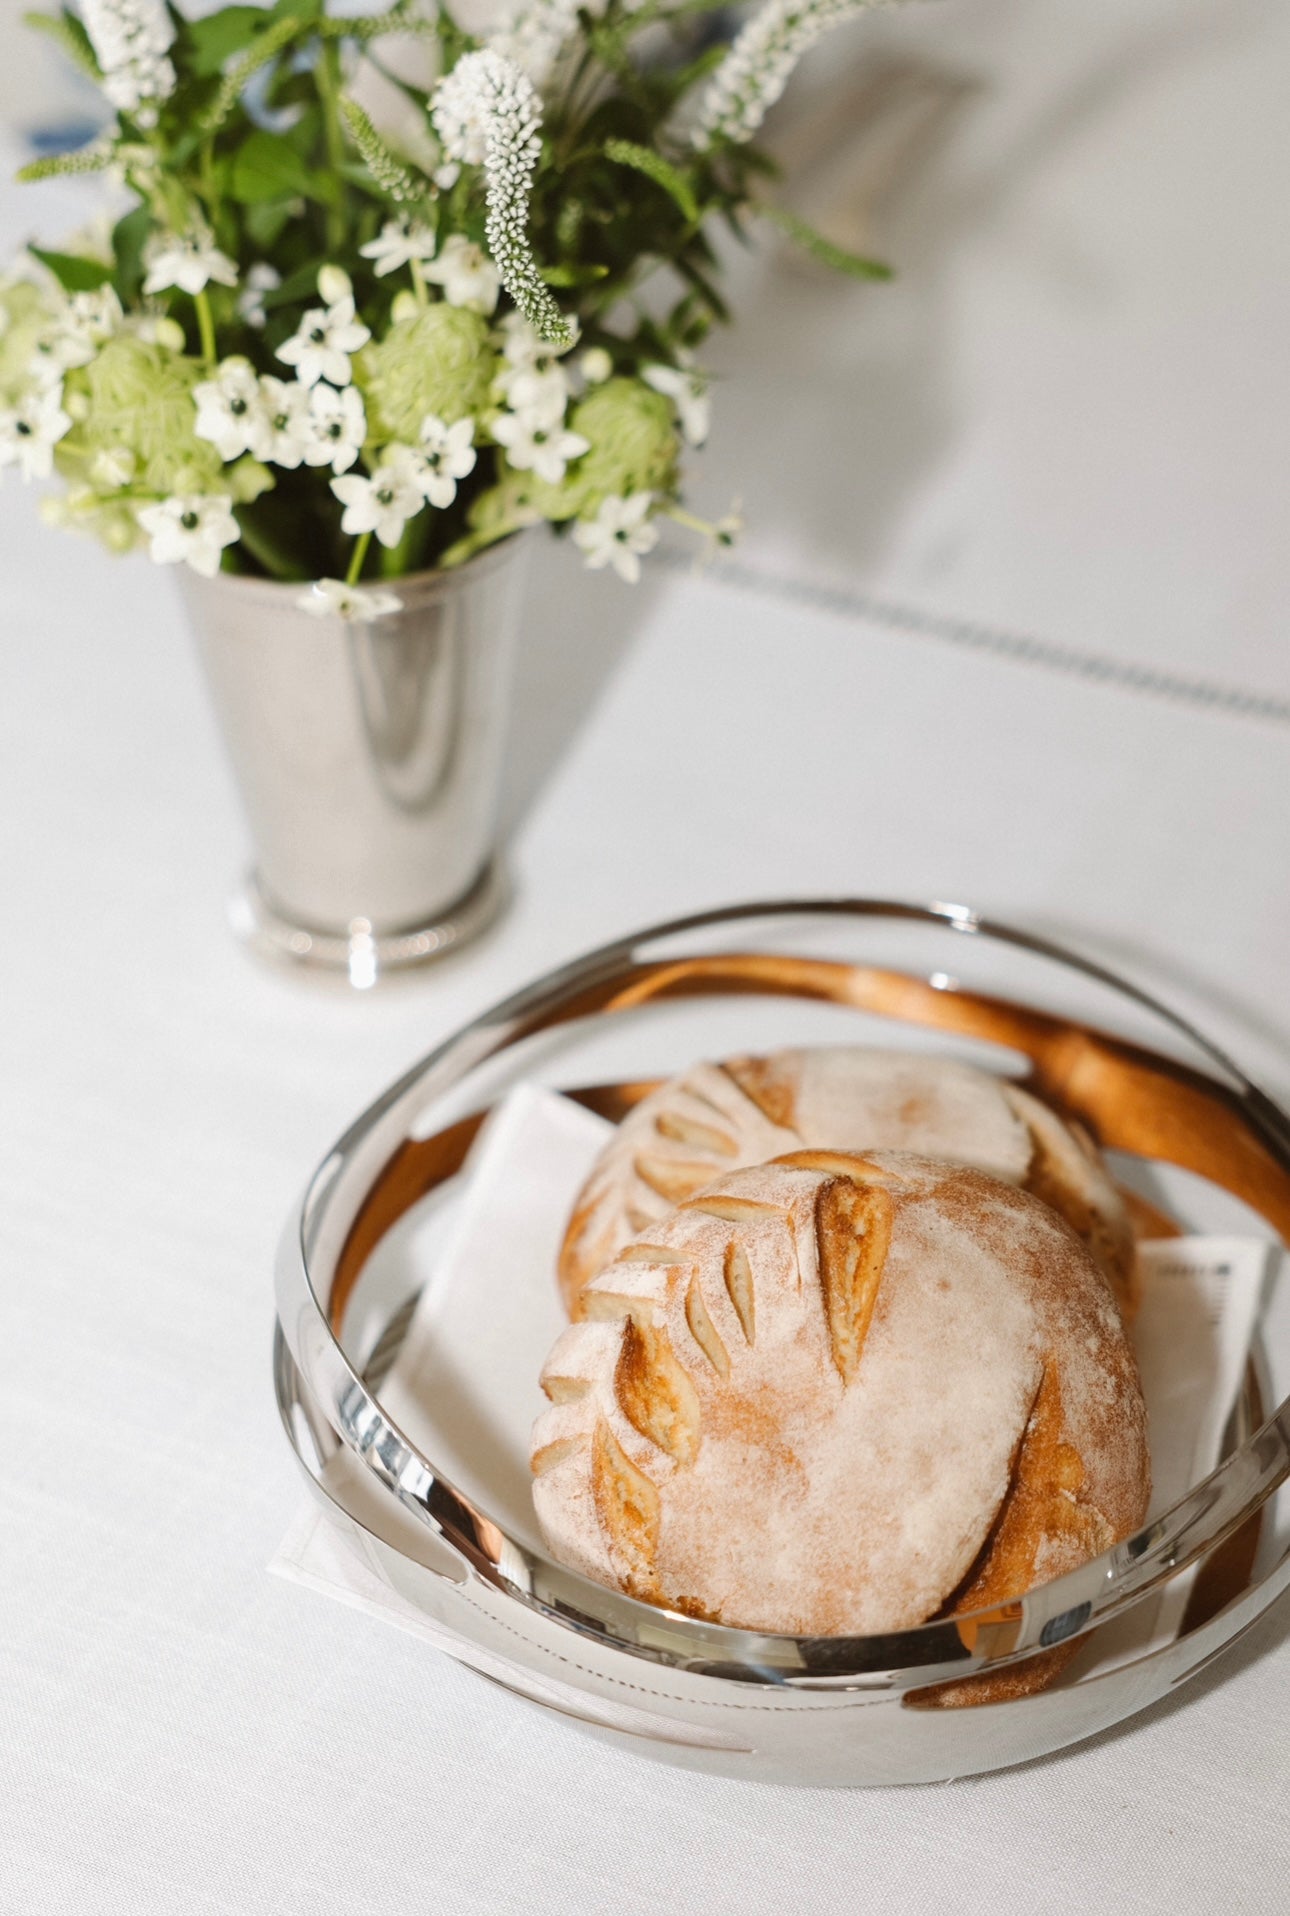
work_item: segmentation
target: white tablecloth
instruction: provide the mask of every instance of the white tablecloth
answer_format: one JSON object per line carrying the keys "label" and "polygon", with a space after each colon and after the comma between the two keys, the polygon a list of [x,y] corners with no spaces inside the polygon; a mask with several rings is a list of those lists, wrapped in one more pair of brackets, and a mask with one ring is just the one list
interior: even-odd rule
{"label": "white tablecloth", "polygon": [[[451,1025],[548,964],[652,917],[744,895],[837,890],[964,898],[1124,964],[1212,1026],[1273,1089],[1290,1096],[1290,727],[1286,721],[1284,481],[1284,117],[1269,105],[1286,37],[1270,7],[1087,9],[971,1],[883,29],[967,59],[989,81],[959,137],[982,172],[953,235],[935,222],[932,182],[902,219],[927,261],[896,294],[917,341],[849,289],[800,288],[823,360],[789,366],[762,307],[731,347],[706,489],[741,488],[754,524],[738,573],[701,580],[660,566],[634,596],[545,549],[527,621],[507,801],[516,902],[492,937],[423,978],[362,998],[255,967],[224,934],[221,893],[245,857],[242,831],[168,579],[45,530],[13,486],[0,519],[0,875],[2,879],[0,1134],[0,1536],[0,1911],[116,1916],[562,1913],[1116,1910],[1281,1912],[1290,1857],[1290,1617],[1283,1606],[1176,1698],[1089,1745],[1016,1772],[929,1789],[855,1794],[774,1790],[683,1775],[601,1746],[497,1693],[418,1643],[264,1574],[301,1494],[270,1393],[271,1253],[283,1217],[315,1160],[362,1103]],[[1074,669],[1094,654],[1184,674],[1173,696]],[[947,618],[928,636],[859,611],[862,592]],[[818,441],[778,437],[800,382],[815,382]],[[1209,702],[1194,678],[1214,678],[1269,703]],[[1024,630],[1058,648],[1031,664],[1007,643]],[[909,350],[908,376],[888,387],[879,355]],[[954,621],[994,622],[986,646]],[[10,234],[35,216],[7,198]]]}

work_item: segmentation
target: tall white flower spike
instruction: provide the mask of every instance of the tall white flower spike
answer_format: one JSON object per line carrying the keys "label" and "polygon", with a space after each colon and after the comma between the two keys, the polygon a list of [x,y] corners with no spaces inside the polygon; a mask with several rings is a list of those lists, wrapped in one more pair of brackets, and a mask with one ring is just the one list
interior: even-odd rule
{"label": "tall white flower spike", "polygon": [[103,75],[104,90],[110,102],[121,111],[132,114],[143,126],[155,122],[157,105],[170,95],[176,80],[175,68],[167,56],[174,37],[174,28],[164,0],[81,0],[82,19]]}
{"label": "tall white flower spike", "polygon": [[815,41],[836,25],[878,4],[883,0],[768,0],[743,28],[709,84],[700,105],[693,143],[702,151],[722,141],[742,143],[754,137],[771,106],[779,99],[797,62]]}
{"label": "tall white flower spike", "polygon": [[519,309],[544,339],[559,346],[571,343],[572,331],[542,279],[527,239],[526,219],[534,172],[540,156],[541,107],[535,88],[526,74],[514,63],[488,48],[465,55],[437,85],[431,103],[432,119],[448,160],[483,167],[486,187],[486,242],[502,283]]}

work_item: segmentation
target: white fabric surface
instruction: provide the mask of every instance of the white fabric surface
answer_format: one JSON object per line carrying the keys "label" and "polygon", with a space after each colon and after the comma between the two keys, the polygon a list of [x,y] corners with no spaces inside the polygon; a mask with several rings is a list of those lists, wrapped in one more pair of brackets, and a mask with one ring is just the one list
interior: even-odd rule
{"label": "white fabric surface", "polygon": [[[840,889],[967,898],[1124,964],[1212,1026],[1282,1096],[1290,1095],[1290,729],[902,633],[757,588],[659,573],[633,597],[544,550],[527,622],[508,796],[517,902],[494,936],[429,976],[362,1000],[254,968],[224,935],[220,892],[244,857],[244,839],[168,580],[45,530],[11,484],[0,517],[0,1019],[0,1345],[7,1371],[0,1395],[0,1911],[76,1916],[470,1916],[940,1912],[1282,1912],[1290,1858],[1290,1619],[1284,1605],[1177,1697],[1084,1748],[1013,1773],[924,1790],[829,1794],[703,1781],[591,1744],[406,1639],[263,1574],[300,1494],[270,1396],[272,1246],[298,1185],[358,1107],[451,1025],[548,964],[649,918],[744,894]],[[742,491],[752,525],[744,566],[810,587],[826,576],[1097,651],[1285,694],[1290,579],[1284,535],[1285,355],[1285,14],[1267,1],[1060,8],[1049,0],[962,0],[882,27],[965,62],[987,82],[969,121],[882,241],[907,267],[896,292],[787,287],[753,305],[725,355],[705,497]],[[50,193],[3,199],[0,224],[11,240],[79,200]],[[976,179],[966,210],[936,216],[946,178]]]}

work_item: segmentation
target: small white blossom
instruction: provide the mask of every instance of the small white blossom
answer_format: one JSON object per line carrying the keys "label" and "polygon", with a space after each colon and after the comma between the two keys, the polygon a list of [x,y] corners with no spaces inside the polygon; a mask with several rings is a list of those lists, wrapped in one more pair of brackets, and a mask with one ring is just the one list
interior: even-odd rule
{"label": "small white blossom", "polygon": [[150,540],[150,556],[157,564],[185,563],[207,579],[219,570],[222,550],[237,541],[240,532],[228,496],[185,494],[137,509],[137,519]]}
{"label": "small white blossom", "polygon": [[646,384],[673,401],[685,438],[690,445],[698,447],[705,443],[710,429],[711,406],[706,379],[687,370],[653,364],[643,370],[642,376]]}
{"label": "small white blossom", "polygon": [[512,411],[521,416],[526,424],[549,429],[563,420],[571,390],[564,370],[555,364],[542,368],[525,368],[505,369],[495,382],[496,389]]}
{"label": "small white blossom", "polygon": [[590,442],[581,435],[566,429],[559,423],[548,426],[521,414],[509,413],[498,418],[492,425],[493,437],[505,448],[508,462],[515,470],[533,470],[539,479],[555,484],[564,478],[567,463],[588,450]]}
{"label": "small white blossom", "polygon": [[593,347],[586,350],[581,356],[579,363],[583,378],[588,385],[597,385],[606,382],[613,374],[613,359],[604,347]]}
{"label": "small white blossom", "polygon": [[231,287],[237,284],[236,263],[217,248],[208,230],[197,226],[184,234],[153,235],[144,248],[144,260],[147,270],[143,285],[144,294],[155,294],[174,287],[194,297],[212,282]]}
{"label": "small white blossom", "polygon": [[38,342],[31,369],[34,376],[43,383],[56,383],[65,371],[89,364],[100,348],[123,325],[124,313],[119,299],[113,287],[106,285],[98,290],[81,292],[68,297],[50,328]]}
{"label": "small white blossom", "polygon": [[103,86],[108,98],[118,110],[135,114],[141,124],[155,123],[155,104],[169,95],[176,81],[175,69],[167,56],[175,32],[164,0],[81,0],[82,19],[104,77]]}
{"label": "small white blossom", "polygon": [[437,167],[432,176],[434,184],[442,191],[449,191],[456,183],[460,176],[461,170],[460,164],[456,162],[447,162]]}
{"label": "small white blossom", "polygon": [[476,465],[477,453],[473,445],[474,423],[468,416],[449,426],[437,415],[427,414],[422,423],[419,437],[425,472],[420,481],[424,495],[432,506],[441,509],[451,506],[456,496],[457,480],[468,475]]}
{"label": "small white blossom", "polygon": [[265,461],[287,470],[294,470],[303,463],[312,441],[310,421],[310,389],[295,381],[287,382],[265,375],[260,380],[261,401],[268,435],[267,448],[261,456]]}
{"label": "small white blossom", "polygon": [[197,406],[196,436],[213,444],[223,460],[231,461],[250,451],[258,459],[268,458],[273,436],[257,374],[247,359],[233,356],[220,363],[213,379],[197,383],[192,392]]}
{"label": "small white blossom", "polygon": [[263,330],[266,323],[265,295],[281,286],[281,275],[270,263],[262,261],[253,264],[247,271],[237,305],[238,316],[253,330]]}
{"label": "small white blossom", "polygon": [[372,532],[387,549],[399,543],[407,520],[415,516],[426,504],[421,478],[424,462],[412,448],[393,444],[385,450],[381,463],[369,478],[353,473],[333,479],[330,487],[346,508],[342,518],[342,531],[352,536]]}
{"label": "small white blossom", "polygon": [[309,389],[305,423],[304,462],[311,467],[330,465],[335,473],[343,473],[353,466],[361,450],[366,434],[366,417],[361,395],[353,385],[340,390],[320,382]]}
{"label": "small white blossom", "polygon": [[369,329],[356,318],[353,298],[347,296],[327,306],[307,310],[296,333],[277,348],[277,357],[296,369],[298,379],[308,387],[323,379],[338,387],[348,386],[352,372],[350,356],[370,339]]}
{"label": "small white blossom", "polygon": [[402,602],[395,594],[377,589],[362,588],[337,579],[320,579],[294,601],[298,608],[317,617],[336,617],[350,623],[365,623],[394,614],[402,609]]}
{"label": "small white blossom", "polygon": [[70,429],[73,420],[63,408],[61,385],[37,389],[24,395],[13,409],[0,411],[0,468],[17,465],[25,481],[49,477],[52,471],[54,446]]}
{"label": "small white blossom", "polygon": [[423,223],[403,217],[386,222],[377,238],[360,247],[360,254],[373,262],[373,271],[377,277],[384,277],[414,262],[425,263],[434,259],[436,240],[433,231]]}
{"label": "small white blossom", "polygon": [[657,543],[659,530],[648,519],[653,497],[650,492],[638,492],[627,497],[611,496],[603,501],[594,520],[576,522],[573,532],[574,541],[583,552],[588,569],[598,570],[611,563],[624,582],[637,583],[640,575],[640,556],[652,550]]}
{"label": "small white blossom", "polygon": [[440,284],[445,300],[451,305],[468,309],[487,316],[495,310],[500,289],[500,277],[496,268],[481,247],[460,235],[452,235],[447,239],[437,260],[425,270],[425,279]]}

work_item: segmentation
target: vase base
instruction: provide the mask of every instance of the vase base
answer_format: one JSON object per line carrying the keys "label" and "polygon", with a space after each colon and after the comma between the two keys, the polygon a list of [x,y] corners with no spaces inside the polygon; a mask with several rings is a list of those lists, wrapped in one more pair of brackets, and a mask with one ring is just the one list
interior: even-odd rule
{"label": "vase base", "polygon": [[329,932],[291,920],[267,897],[254,870],[230,900],[228,917],[239,940],[257,955],[279,964],[339,974],[355,989],[368,989],[393,972],[430,963],[469,943],[495,919],[505,899],[506,886],[497,860],[490,860],[468,893],[441,916],[426,924],[388,933],[374,932],[367,920],[355,918],[346,932]]}

